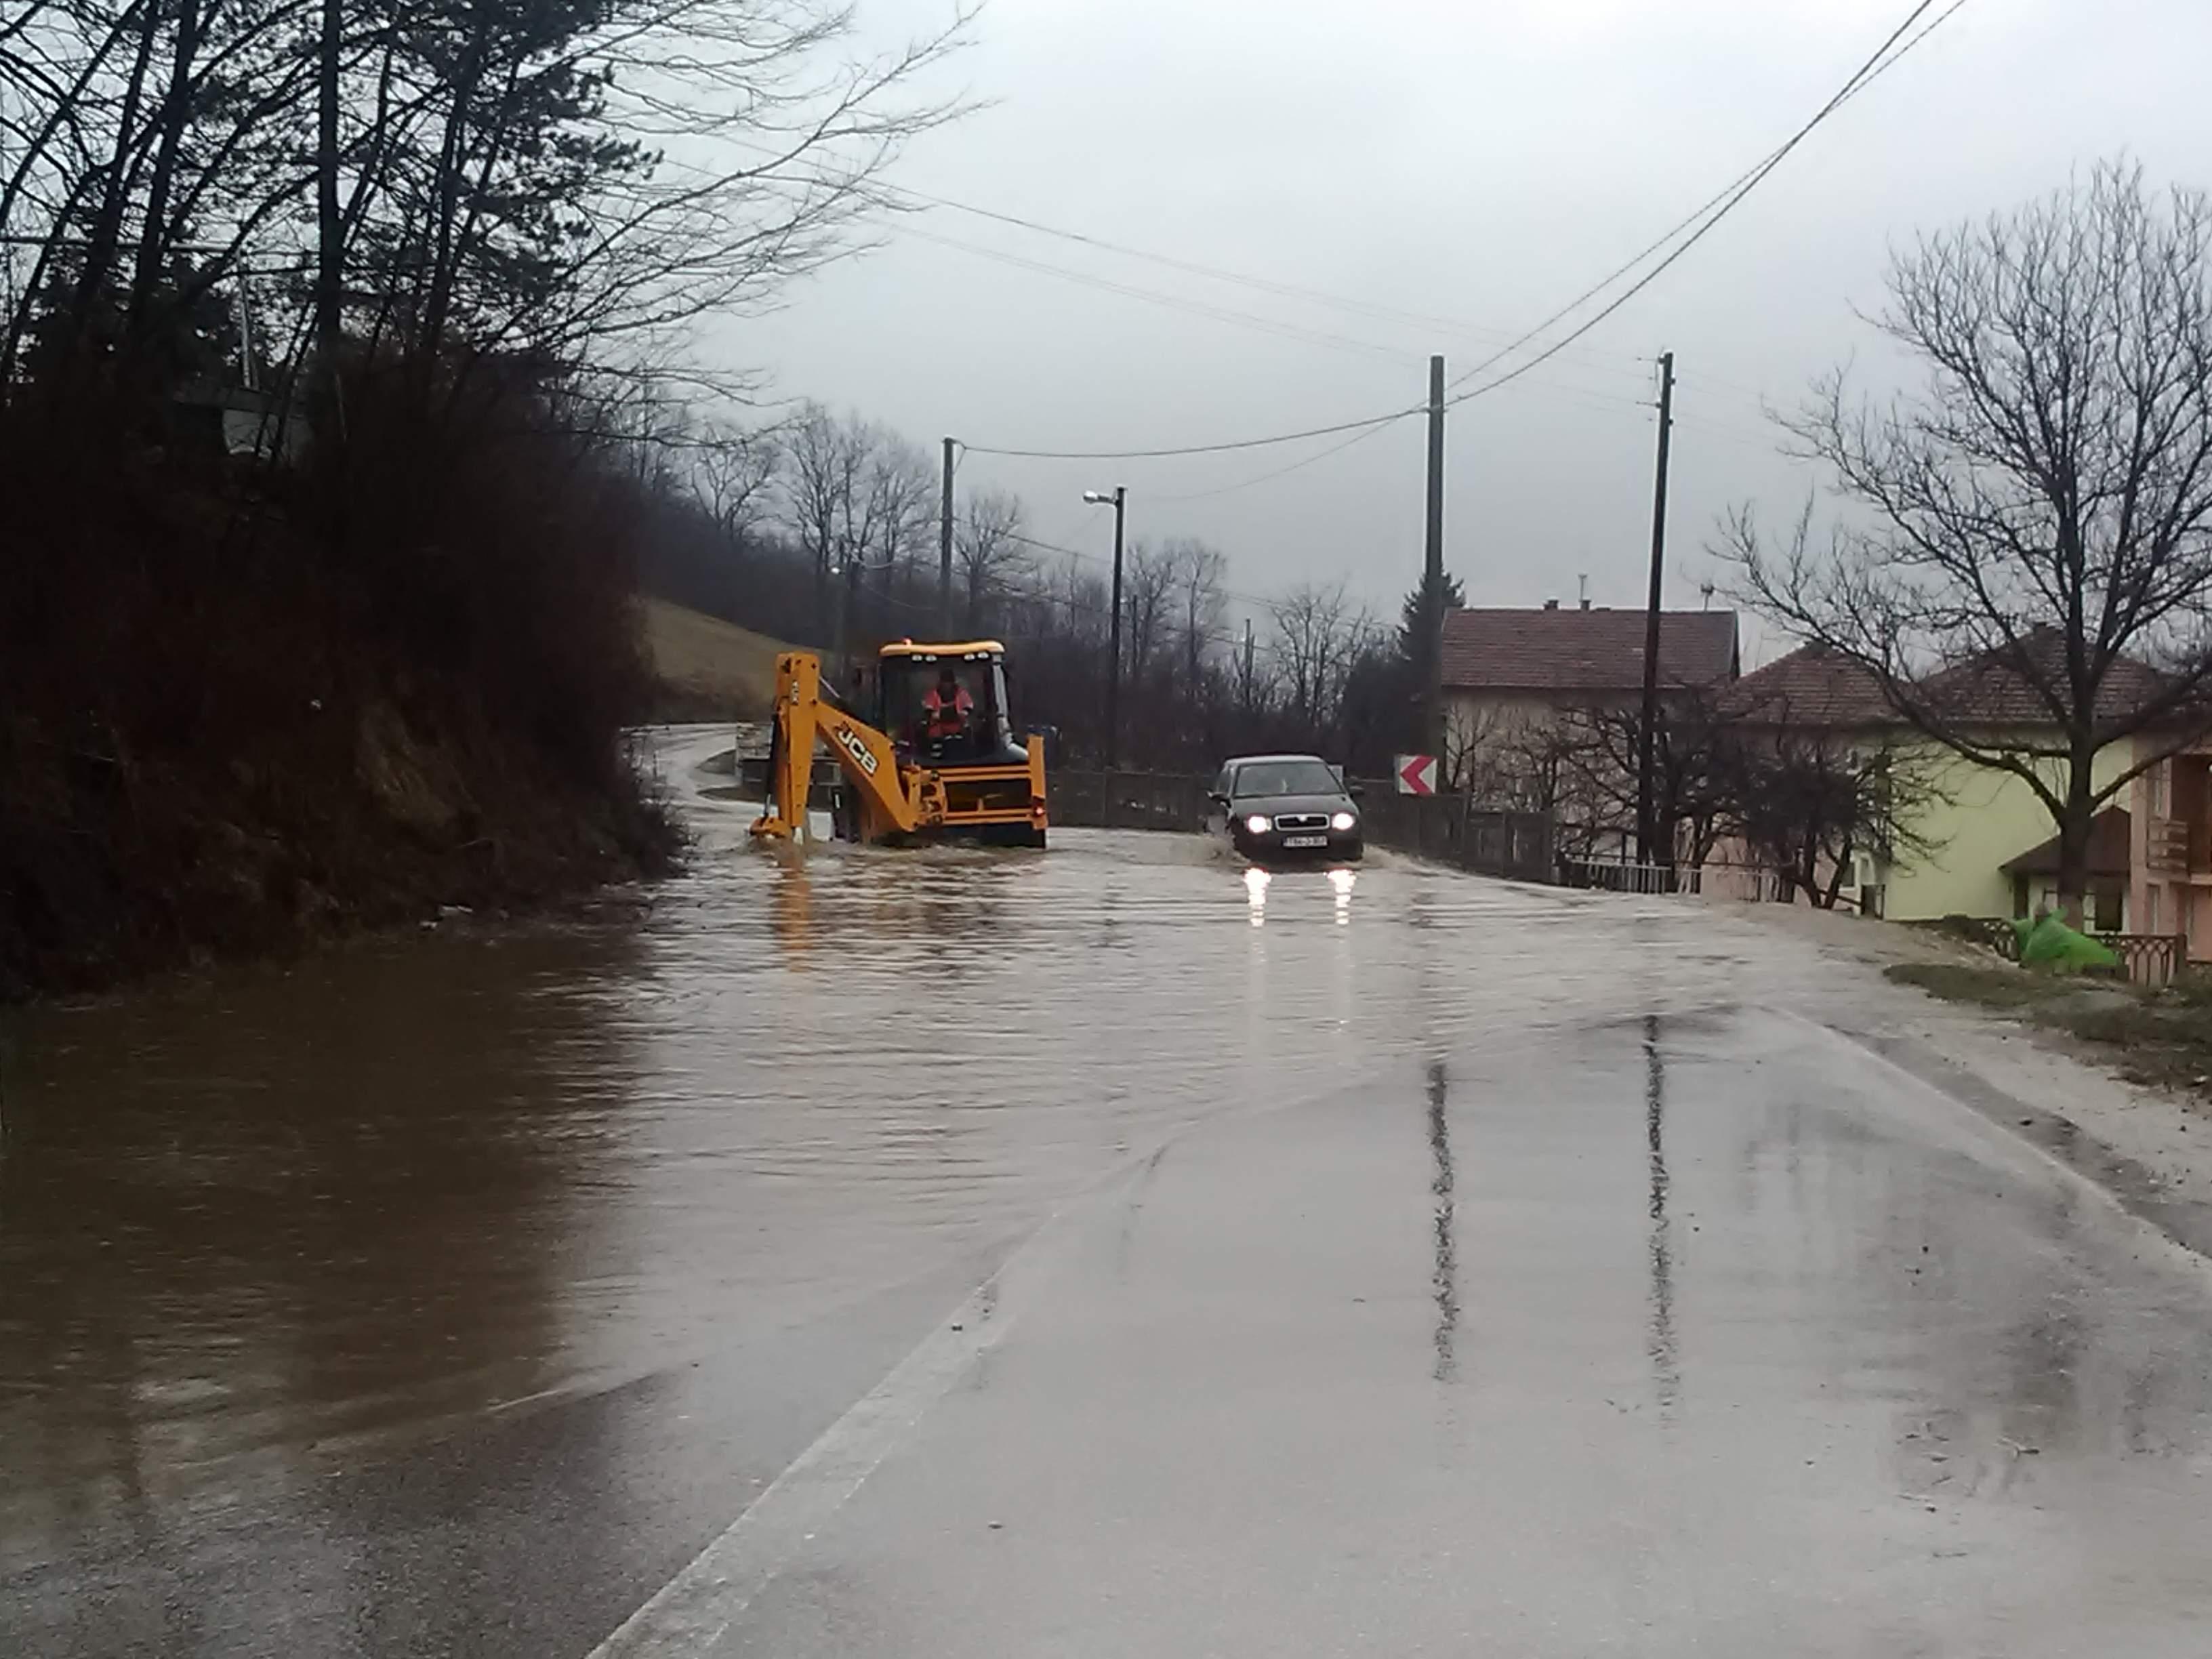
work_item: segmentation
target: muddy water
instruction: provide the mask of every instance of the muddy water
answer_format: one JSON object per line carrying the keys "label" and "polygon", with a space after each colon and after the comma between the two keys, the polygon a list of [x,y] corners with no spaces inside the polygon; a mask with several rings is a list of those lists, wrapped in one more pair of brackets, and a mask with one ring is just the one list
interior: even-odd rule
{"label": "muddy water", "polygon": [[1316,1091],[1492,1031],[1502,1043],[1611,1000],[1640,1008],[1731,994],[1747,976],[1740,943],[1686,945],[1664,973],[1638,945],[1678,925],[1667,915],[1437,875],[1380,857],[1358,872],[1254,875],[1192,839],[1064,831],[1049,855],[829,848],[778,859],[744,845],[745,808],[701,794],[709,733],[672,741],[665,767],[697,821],[702,856],[684,878],[556,923],[480,928],[466,919],[297,964],[17,1018],[9,1028],[0,1210],[0,1516],[125,1503],[240,1451],[313,1445],[646,1371],[712,1347],[726,1322],[796,1320],[1008,1237],[1175,1125]]}
{"label": "muddy water", "polygon": [[1064,831],[1049,854],[829,848],[774,857],[745,845],[746,807],[705,795],[709,733],[671,738],[663,764],[702,841],[690,874],[556,922],[481,927],[467,918],[296,964],[17,1017],[8,1027],[0,1176],[0,1567],[58,1559],[69,1537],[218,1490],[242,1461],[291,1470],[337,1449],[434,1436],[528,1402],[581,1396],[710,1358],[744,1334],[830,1322],[893,1287],[988,1261],[1053,1209],[1186,1124],[1423,1073],[1445,1052],[1528,1050],[1596,1017],[1814,994],[1817,963],[1795,943],[1673,905],[1515,889],[1377,858],[1358,871],[1257,876],[1194,838]]}

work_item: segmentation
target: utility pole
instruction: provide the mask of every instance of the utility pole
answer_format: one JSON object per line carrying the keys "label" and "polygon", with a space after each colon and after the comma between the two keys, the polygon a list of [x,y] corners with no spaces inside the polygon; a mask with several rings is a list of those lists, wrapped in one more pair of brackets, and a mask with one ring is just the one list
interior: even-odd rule
{"label": "utility pole", "polygon": [[[1095,490],[1084,491],[1083,501],[1090,505],[1112,505],[1115,516],[1114,546],[1109,669],[1105,714],[1104,769],[1109,775],[1115,770],[1118,759],[1118,697],[1121,672],[1121,649],[1126,488],[1117,484],[1110,494]],[[1109,788],[1109,815],[1110,819],[1110,782]]]}
{"label": "utility pole", "polygon": [[1249,616],[1245,618],[1240,699],[1243,712],[1249,716],[1251,711],[1255,683],[1255,629],[1253,619]]}
{"label": "utility pole", "polygon": [[1638,843],[1639,864],[1655,863],[1660,828],[1654,821],[1653,776],[1655,731],[1657,712],[1662,596],[1674,384],[1674,353],[1662,354],[1658,439],[1638,744]]}
{"label": "utility pole", "polygon": [[1428,416],[1425,570],[1422,593],[1423,608],[1429,613],[1423,617],[1425,683],[1423,688],[1422,741],[1427,753],[1441,757],[1444,744],[1442,655],[1444,611],[1443,545],[1445,359],[1436,354],[1430,358]]}
{"label": "utility pole", "polygon": [[956,440],[948,436],[942,440],[942,472],[939,533],[940,574],[939,592],[940,640],[951,641],[953,628],[952,589],[954,532],[954,475]]}
{"label": "utility pole", "polygon": [[1106,708],[1105,769],[1109,775],[1118,769],[1118,700],[1121,661],[1121,653],[1126,489],[1117,484],[1113,492],[1115,529],[1109,648],[1109,671]]}

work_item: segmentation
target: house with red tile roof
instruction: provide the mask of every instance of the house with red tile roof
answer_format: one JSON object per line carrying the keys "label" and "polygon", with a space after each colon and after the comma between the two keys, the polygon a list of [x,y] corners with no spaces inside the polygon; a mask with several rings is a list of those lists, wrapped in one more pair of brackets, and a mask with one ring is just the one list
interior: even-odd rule
{"label": "house with red tile roof", "polygon": [[[1627,852],[1633,843],[1633,824],[1619,823],[1619,806],[1576,797],[1546,757],[1547,747],[1561,738],[1566,717],[1580,710],[1634,706],[1642,694],[1647,617],[1644,611],[1590,606],[1563,609],[1555,603],[1539,608],[1471,607],[1448,611],[1443,626],[1443,677],[1446,705],[1446,775],[1462,787],[1471,774],[1486,797],[1558,814],[1564,845],[1614,856]],[[1732,611],[1662,612],[1658,683],[1662,701],[1723,688],[1735,679],[1740,665],[1737,618]]]}
{"label": "house with red tile roof", "polygon": [[[1732,611],[1662,612],[1659,678],[1662,701],[1703,695],[1747,728],[1819,732],[1856,745],[1879,744],[1895,751],[1934,787],[1913,827],[1932,848],[1907,865],[1869,851],[1846,876],[1845,890],[1872,912],[1900,920],[2021,916],[2056,899],[2056,846],[2051,812],[2024,778],[1947,750],[1904,720],[1878,678],[1853,659],[1808,645],[1747,674],[1741,673],[1737,619]],[[1499,798],[1559,812],[1564,826],[1590,804],[1517,792],[1542,788],[1530,765],[1569,714],[1595,708],[1633,706],[1642,690],[1645,616],[1640,610],[1470,608],[1447,614],[1443,659],[1452,774]],[[2212,961],[2212,739],[2180,748],[2128,784],[2094,826],[2087,924],[2097,930],[2186,933],[2195,958]],[[2015,753],[2057,742],[2056,715],[2003,650],[1980,653],[1894,690],[1963,732]],[[2121,721],[2166,693],[2166,682],[2151,665],[2124,659],[2108,674],[2099,705]],[[2156,731],[2115,738],[2099,750],[2093,777],[2100,787],[2130,771],[2165,742]],[[2065,642],[2057,629],[2032,629],[2017,647],[2052,669]],[[1626,853],[1633,826],[1606,823],[1604,852]],[[2063,787],[2059,761],[2028,761],[2053,788]]]}
{"label": "house with red tile roof", "polygon": [[[2024,916],[2056,898],[2057,857],[2052,816],[2031,786],[2015,774],[1971,760],[1929,739],[1904,719],[1873,672],[1850,659],[1808,645],[1743,677],[1728,690],[1723,707],[1750,726],[1820,732],[1859,746],[1877,744],[1899,754],[1929,792],[1913,823],[1930,850],[1903,864],[1875,851],[1862,854],[1844,884],[1868,910],[1899,920],[1928,920],[1954,914],[1988,918]],[[2028,678],[1992,652],[1948,667],[1897,690],[1959,731],[2016,751],[2058,742],[2057,720]],[[2094,826],[2086,924],[2099,931],[2148,930],[2159,912],[2173,926],[2174,902],[2148,896],[2139,823],[2149,821],[2128,793]],[[2116,715],[2157,694],[2163,682],[2148,665],[2124,660],[2108,678],[2104,692]],[[2100,750],[2094,775],[2101,786],[2132,767],[2141,738],[2121,738]],[[2039,629],[2027,636],[2026,649],[2045,654],[2064,649],[2057,629]],[[2063,787],[2060,762],[2031,762],[2053,787]]]}

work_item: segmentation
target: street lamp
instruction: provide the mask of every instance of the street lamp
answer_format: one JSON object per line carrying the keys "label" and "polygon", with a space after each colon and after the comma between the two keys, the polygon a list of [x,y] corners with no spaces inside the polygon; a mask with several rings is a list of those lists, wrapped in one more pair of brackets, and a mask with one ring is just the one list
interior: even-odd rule
{"label": "street lamp", "polygon": [[1112,505],[1115,515],[1115,527],[1109,672],[1106,707],[1105,771],[1110,775],[1116,769],[1118,757],[1118,691],[1121,672],[1121,599],[1126,487],[1116,485],[1111,492],[1085,491],[1082,499],[1090,505]]}

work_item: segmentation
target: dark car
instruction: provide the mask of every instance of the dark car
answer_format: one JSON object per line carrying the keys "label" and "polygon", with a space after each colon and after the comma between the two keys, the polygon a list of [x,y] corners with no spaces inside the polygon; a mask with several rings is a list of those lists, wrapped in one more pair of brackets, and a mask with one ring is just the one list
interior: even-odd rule
{"label": "dark car", "polygon": [[1209,793],[1222,827],[1234,849],[1256,861],[1310,857],[1335,861],[1358,860],[1364,848],[1359,811],[1351,790],[1337,769],[1311,755],[1264,755],[1234,757],[1224,763]]}

